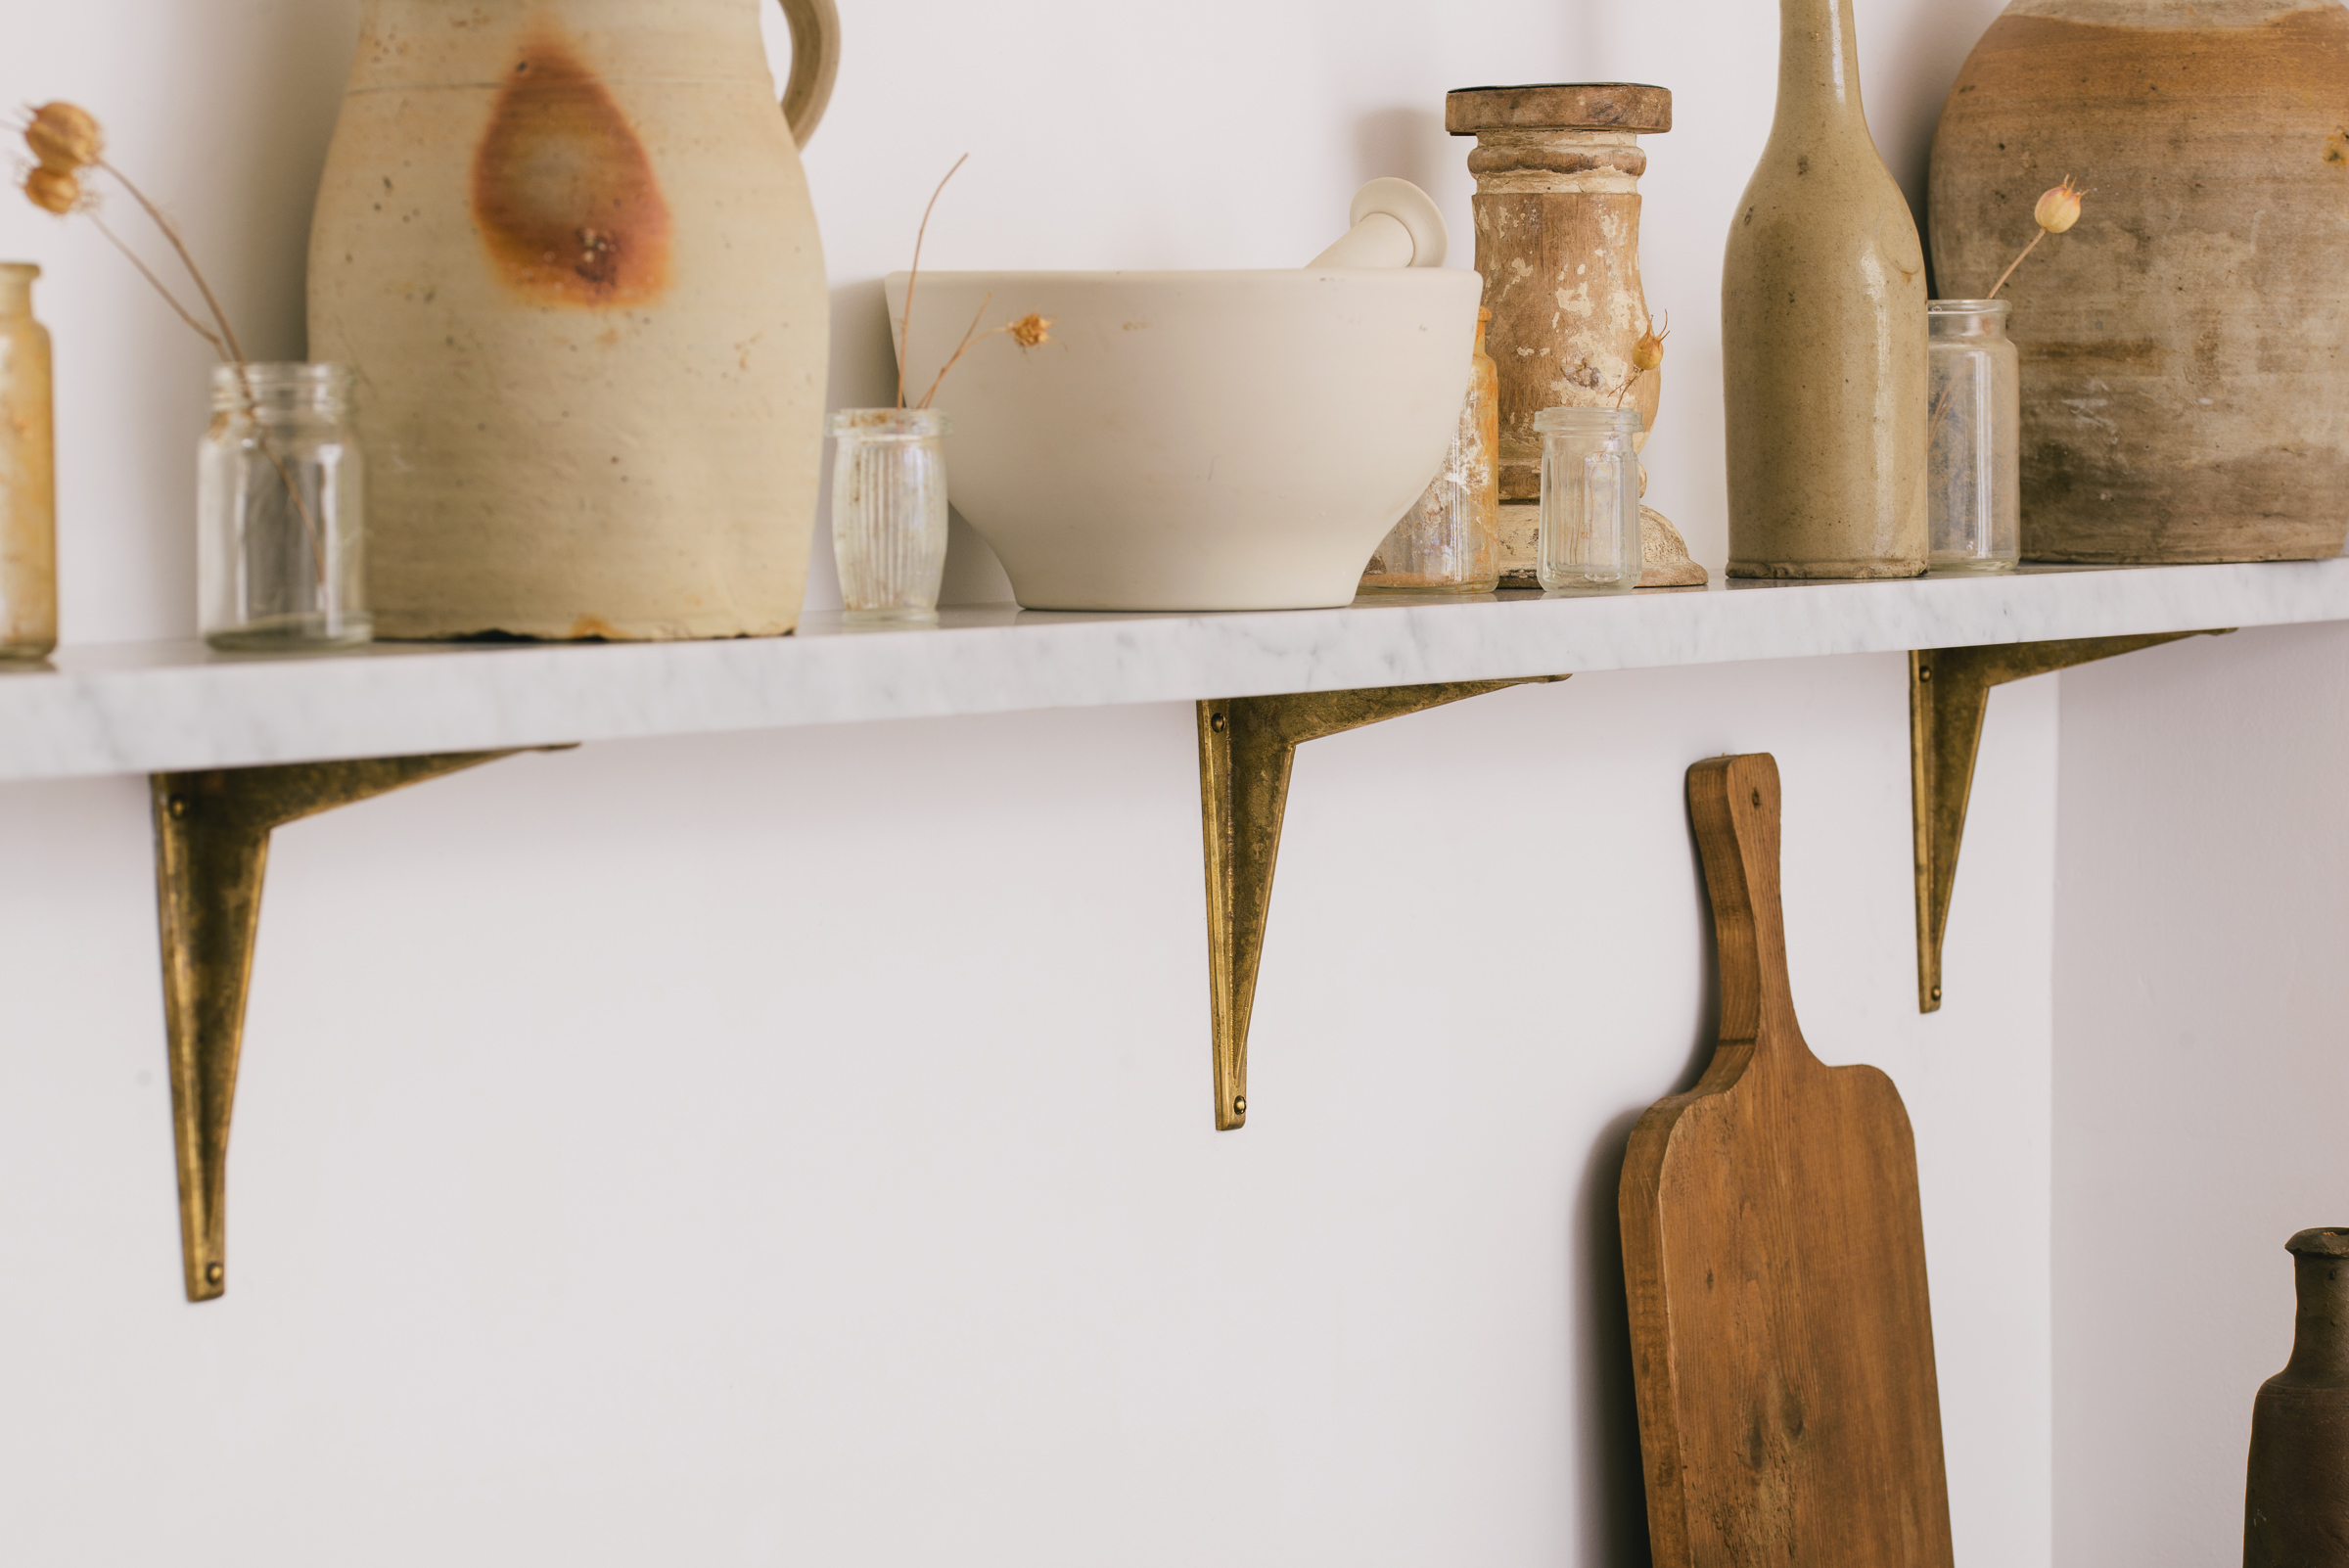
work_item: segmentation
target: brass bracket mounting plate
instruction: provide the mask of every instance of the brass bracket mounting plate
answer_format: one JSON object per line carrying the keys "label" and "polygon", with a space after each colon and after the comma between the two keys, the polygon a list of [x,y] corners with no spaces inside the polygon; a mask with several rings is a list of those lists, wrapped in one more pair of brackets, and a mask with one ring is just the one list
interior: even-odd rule
{"label": "brass bracket mounting plate", "polygon": [[501,751],[155,774],[151,777],[167,1038],[186,1292],[191,1303],[215,1299],[225,1292],[225,1174],[244,1018],[270,835],[277,826],[513,754]]}
{"label": "brass bracket mounting plate", "polygon": [[1246,1122],[1248,1033],[1295,748],[1309,741],[1516,685],[1563,681],[1567,675],[1204,701],[1197,704],[1209,926],[1216,1125],[1219,1130],[1237,1130]]}
{"label": "brass bracket mounting plate", "polygon": [[1920,1012],[1937,1012],[1943,997],[1942,950],[1975,765],[1991,687],[2192,636],[2223,635],[2230,627],[2204,630],[1922,650],[1911,654],[1911,694],[1913,853]]}

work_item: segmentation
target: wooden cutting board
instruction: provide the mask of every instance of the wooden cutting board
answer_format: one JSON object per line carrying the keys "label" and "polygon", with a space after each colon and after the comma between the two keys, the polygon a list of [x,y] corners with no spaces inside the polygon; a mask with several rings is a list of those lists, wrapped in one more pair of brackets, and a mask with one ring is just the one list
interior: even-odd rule
{"label": "wooden cutting board", "polygon": [[1951,1568],[1952,1549],[1912,1130],[1895,1085],[1873,1066],[1825,1067],[1806,1046],[1791,1004],[1779,890],[1779,776],[1773,757],[1753,755],[1702,761],[1687,775],[1691,813],[1716,925],[1721,970],[1721,1041],[1697,1087],[1652,1106],[1631,1136],[1619,1198],[1653,1560],[1665,1568]]}

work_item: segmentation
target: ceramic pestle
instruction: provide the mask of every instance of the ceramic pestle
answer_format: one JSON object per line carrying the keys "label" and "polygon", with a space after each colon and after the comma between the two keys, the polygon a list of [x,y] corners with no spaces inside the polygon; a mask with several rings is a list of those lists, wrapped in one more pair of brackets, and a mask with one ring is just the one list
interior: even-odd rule
{"label": "ceramic pestle", "polygon": [[1385,177],[1366,182],[1357,193],[1350,208],[1351,230],[1308,264],[1309,269],[1340,267],[1366,268],[1442,267],[1449,249],[1448,228],[1437,206],[1418,186],[1401,178]]}

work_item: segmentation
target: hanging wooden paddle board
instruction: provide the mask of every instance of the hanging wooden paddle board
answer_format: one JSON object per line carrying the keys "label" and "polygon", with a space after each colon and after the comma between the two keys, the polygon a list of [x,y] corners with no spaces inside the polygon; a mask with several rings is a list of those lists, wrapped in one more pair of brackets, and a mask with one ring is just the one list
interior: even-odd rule
{"label": "hanging wooden paddle board", "polygon": [[1702,761],[1687,775],[1691,813],[1716,925],[1721,968],[1721,1041],[1697,1087],[1652,1106],[1631,1136],[1619,1198],[1653,1560],[1661,1568],[1952,1568],[1952,1548],[1912,1130],[1895,1085],[1873,1066],[1825,1067],[1805,1045],[1791,1003],[1779,892],[1779,778],[1768,754]]}

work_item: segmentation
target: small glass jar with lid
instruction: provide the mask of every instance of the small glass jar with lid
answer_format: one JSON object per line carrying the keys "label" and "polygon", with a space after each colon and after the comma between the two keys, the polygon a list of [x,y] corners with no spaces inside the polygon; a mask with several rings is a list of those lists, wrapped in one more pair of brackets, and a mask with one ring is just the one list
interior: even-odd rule
{"label": "small glass jar with lid", "polygon": [[1498,501],[1498,370],[1485,349],[1486,326],[1493,312],[1481,310],[1470,362],[1471,376],[1457,428],[1444,466],[1417,501],[1380,544],[1361,576],[1359,587],[1365,591],[1490,593],[1497,586],[1499,573]]}
{"label": "small glass jar with lid", "polygon": [[2019,355],[2005,332],[2008,302],[1991,300],[1928,300],[1927,404],[1928,408],[1927,485],[1928,571],[1937,574],[2010,572],[2019,562]]}
{"label": "small glass jar with lid", "polygon": [[1635,446],[1642,427],[1639,411],[1627,407],[1556,407],[1540,412],[1534,422],[1543,443],[1538,579],[1546,591],[1591,593],[1630,591],[1637,585],[1642,566],[1639,465]]}
{"label": "small glass jar with lid", "polygon": [[364,465],[347,414],[352,376],[345,366],[322,363],[232,363],[213,367],[210,425],[199,450],[199,620],[203,636],[215,648],[248,652],[313,652],[364,644],[372,637],[364,560]]}

